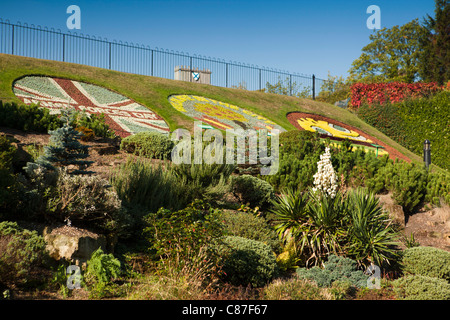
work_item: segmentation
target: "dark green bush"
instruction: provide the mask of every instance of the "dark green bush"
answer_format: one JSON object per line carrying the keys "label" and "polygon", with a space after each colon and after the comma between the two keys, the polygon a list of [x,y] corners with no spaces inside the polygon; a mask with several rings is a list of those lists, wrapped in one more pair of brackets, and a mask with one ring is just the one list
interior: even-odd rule
{"label": "dark green bush", "polygon": [[424,198],[426,193],[427,181],[427,172],[425,168],[414,163],[398,162],[387,162],[386,166],[382,167],[375,176],[367,181],[368,188],[375,193],[379,193],[383,191],[392,191],[394,200],[397,204],[401,205],[406,213],[411,213]]}
{"label": "dark green bush", "polygon": [[425,201],[432,203],[435,205],[439,206],[443,204],[442,201],[443,201],[448,205],[450,205],[450,172],[442,172],[432,172],[428,174],[428,181],[426,189]]}
{"label": "dark green bush", "polygon": [[182,274],[192,277],[200,277],[202,281],[213,278],[217,276],[219,256],[218,251],[213,249],[215,245],[219,244],[223,235],[224,226],[221,217],[220,211],[199,200],[192,202],[188,207],[178,211],[173,211],[162,208],[156,213],[149,214],[145,218],[146,227],[144,229],[144,233],[149,244],[149,250],[155,257],[159,258],[160,266],[164,271],[170,274]]}
{"label": "dark green bush", "polygon": [[8,127],[20,130],[29,131],[46,132],[50,130],[54,130],[60,127],[61,123],[57,115],[50,115],[49,109],[45,108],[41,108],[37,105],[19,105],[14,102],[3,104],[0,99],[0,126]]}
{"label": "dark green bush", "polygon": [[98,137],[109,138],[115,138],[116,136],[113,130],[112,131],[106,123],[104,114],[88,114],[84,112],[77,111],[71,124],[72,126],[77,127],[83,127],[92,130],[93,134]]}
{"label": "dark green bush", "polygon": [[272,186],[268,182],[253,176],[249,175],[241,175],[239,176],[233,176],[231,179],[231,190],[235,196],[241,203],[248,204],[252,207],[267,207],[274,198],[274,191]]}
{"label": "dark green bush", "polygon": [[445,280],[437,278],[419,275],[408,275],[408,276],[397,279],[392,282],[395,294],[398,299],[411,300],[450,300],[450,283]]}
{"label": "dark green bush", "polygon": [[13,159],[16,152],[16,149],[4,135],[0,135],[0,219],[5,214],[11,213],[8,211],[13,211],[13,204],[15,204],[17,200],[18,192],[16,181],[14,176],[12,170]]}
{"label": "dark green bush", "polygon": [[46,255],[45,250],[46,245],[43,237],[38,235],[37,231],[32,231],[19,227],[16,222],[0,221],[0,282],[7,285],[12,284],[23,284],[28,282],[33,279],[35,271],[43,264]]}
{"label": "dark green bush", "polygon": [[228,235],[237,236],[262,242],[270,246],[275,253],[280,253],[281,249],[281,243],[276,233],[273,228],[269,226],[265,218],[256,216],[247,212],[238,212],[228,211],[223,213],[222,217],[224,218],[225,230]]}
{"label": "dark green bush", "polygon": [[120,149],[130,153],[150,158],[165,159],[171,159],[171,153],[174,147],[174,143],[169,136],[161,133],[150,131],[140,132],[122,139],[120,146]]}
{"label": "dark green bush", "polygon": [[325,148],[321,142],[318,135],[312,132],[306,131],[293,130],[293,131],[284,132],[280,134],[279,139],[280,148],[279,171],[274,175],[269,175],[263,176],[263,179],[270,183],[274,188],[276,192],[286,188],[293,189],[298,189],[305,190],[312,185],[314,175],[317,169],[317,162],[321,154]]}
{"label": "dark green bush", "polygon": [[218,247],[221,257],[222,269],[224,273],[224,280],[234,285],[242,285],[246,286],[250,284],[254,287],[262,287],[272,280],[279,272],[274,253],[269,246],[259,241],[244,238],[235,236],[226,236],[222,245]]}
{"label": "dark green bush", "polygon": [[333,283],[338,280],[342,280],[349,281],[353,286],[362,288],[367,286],[367,280],[369,277],[360,270],[358,270],[356,261],[351,259],[334,255],[329,255],[327,263],[326,261],[323,268],[316,266],[308,269],[306,268],[298,268],[296,272],[299,277],[301,278],[315,281],[319,287],[331,287]]}
{"label": "dark green bush", "polygon": [[418,247],[408,248],[403,253],[402,261],[403,271],[407,273],[424,276],[439,278],[446,280],[450,282],[450,252],[441,249],[430,247],[424,247],[420,246]]}

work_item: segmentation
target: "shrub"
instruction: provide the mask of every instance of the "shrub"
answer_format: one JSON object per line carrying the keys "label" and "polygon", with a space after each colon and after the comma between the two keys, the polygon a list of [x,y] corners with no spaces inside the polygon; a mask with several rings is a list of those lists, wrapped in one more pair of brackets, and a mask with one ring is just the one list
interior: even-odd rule
{"label": "shrub", "polygon": [[362,288],[366,286],[368,277],[360,270],[358,270],[356,261],[351,259],[334,255],[328,255],[328,261],[324,263],[323,269],[317,266],[308,269],[306,268],[298,268],[296,271],[298,276],[302,279],[306,279],[315,281],[319,287],[331,287],[333,283],[338,280],[345,280],[350,282],[355,287]]}
{"label": "shrub", "polygon": [[397,279],[391,283],[398,299],[411,300],[450,300],[450,283],[445,280],[437,278],[420,275],[411,275]]}
{"label": "shrub", "polygon": [[74,116],[72,111],[62,110],[61,120],[64,122],[63,127],[48,132],[51,136],[49,145],[44,147],[44,155],[39,158],[36,162],[49,168],[53,168],[53,165],[65,167],[71,165],[78,166],[78,169],[72,170],[69,172],[72,174],[87,174],[93,172],[86,171],[87,167],[94,162],[85,160],[89,155],[88,151],[89,147],[80,143],[79,140],[83,134],[74,129],[70,124],[71,118]]}
{"label": "shrub", "polygon": [[430,172],[428,175],[428,183],[427,181],[425,200],[439,206],[442,205],[441,199],[450,206],[450,172]]}
{"label": "shrub", "polygon": [[169,136],[164,134],[150,131],[145,132],[140,132],[122,139],[120,146],[120,149],[130,153],[150,158],[165,159],[170,159],[172,150],[174,146],[173,140],[170,140]]}
{"label": "shrub", "polygon": [[83,127],[90,130],[88,132],[92,132],[94,136],[106,138],[115,138],[116,136],[113,130],[111,130],[105,121],[105,117],[103,113],[101,114],[88,114],[83,111],[77,111],[71,124],[76,127]]}
{"label": "shrub", "polygon": [[220,218],[220,212],[201,201],[197,200],[184,209],[177,211],[173,211],[162,208],[156,213],[149,214],[145,218],[146,226],[144,229],[144,233],[150,245],[150,251],[160,258],[160,268],[166,273],[173,275],[180,274],[195,278],[201,282],[206,279],[210,279],[216,277],[219,271],[217,262],[219,257],[213,249],[214,244],[219,242],[223,234],[223,224]]}
{"label": "shrub", "polygon": [[91,296],[95,298],[101,298],[106,296],[111,297],[120,294],[120,292],[115,292],[117,286],[112,282],[119,277],[122,273],[120,261],[113,256],[113,254],[105,254],[100,247],[99,249],[92,253],[90,260],[87,261],[87,267],[84,279],[87,285],[90,286]]}
{"label": "shrub", "polygon": [[347,242],[344,246],[348,255],[355,259],[361,264],[367,266],[372,262],[380,266],[385,262],[389,263],[396,260],[398,256],[396,247],[398,243],[399,234],[395,229],[388,214],[383,211],[378,198],[362,189],[351,190],[347,195],[348,215],[347,229],[348,231]]}
{"label": "shrub", "polygon": [[14,102],[3,104],[0,99],[0,126],[4,126],[20,130],[29,131],[46,132],[50,130],[54,130],[60,127],[61,123],[57,115],[50,115],[50,111],[46,108],[41,108],[37,105],[19,105]]}
{"label": "shrub", "polygon": [[183,208],[191,201],[189,189],[185,181],[178,179],[170,170],[166,170],[160,166],[156,167],[152,167],[151,163],[141,160],[129,160],[113,171],[110,180],[120,199],[128,206],[139,206],[150,212],[157,212],[159,208],[163,207],[172,210],[178,210]]}
{"label": "shrub", "polygon": [[204,163],[200,164],[189,164],[171,165],[169,168],[170,173],[181,182],[185,183],[189,189],[188,194],[190,199],[202,199],[206,201],[213,202],[217,201],[223,198],[225,194],[229,191],[229,178],[236,167],[235,165],[225,164],[207,164]]}
{"label": "shrub", "polygon": [[321,289],[313,282],[302,279],[298,279],[298,277],[292,277],[292,278],[285,280],[278,279],[265,286],[263,290],[263,295],[264,299],[271,300],[323,300],[325,297],[321,293]]}
{"label": "shrub", "polygon": [[91,278],[94,282],[98,282],[103,284],[107,284],[118,277],[121,273],[121,265],[120,261],[113,256],[113,254],[105,254],[101,248],[92,253],[91,258],[87,262],[86,279]]}
{"label": "shrub", "polygon": [[278,268],[274,254],[269,246],[259,241],[244,238],[235,236],[226,236],[222,244],[218,249],[222,258],[222,269],[225,275],[224,280],[229,282],[234,285],[251,285],[255,287],[261,287],[267,284],[272,278],[278,274]]}
{"label": "shrub", "polygon": [[268,205],[270,201],[274,199],[274,191],[272,186],[268,182],[253,176],[249,175],[243,175],[239,176],[233,176],[231,179],[231,189],[234,195],[239,199],[241,203],[248,204],[252,207],[264,207]]}
{"label": "shrub", "polygon": [[415,247],[404,250],[402,258],[403,272],[411,274],[432,277],[439,278],[450,281],[450,252],[441,249],[430,247],[420,247]]}
{"label": "shrub", "polygon": [[63,169],[59,175],[55,191],[48,201],[49,210],[53,218],[61,222],[66,222],[70,221],[74,226],[81,226],[99,231],[118,232],[122,228],[127,214],[121,210],[121,203],[116,193],[109,185],[108,181],[98,176],[83,176],[85,175],[74,176],[68,175]]}
{"label": "shrub", "polygon": [[94,131],[93,130],[82,126],[79,126],[74,129],[82,134],[82,135],[80,138],[80,140],[85,142],[90,141],[92,141],[95,137]]}
{"label": "shrub", "polygon": [[39,236],[37,232],[24,229],[18,226],[16,222],[0,221],[0,283],[9,284],[23,284],[31,280],[34,276],[34,271],[44,262],[45,254],[45,243],[43,237]]}
{"label": "shrub", "polygon": [[16,152],[16,149],[4,135],[0,135],[0,219],[2,216],[2,212],[9,213],[13,208],[12,204],[16,202],[17,196],[17,186],[15,178],[12,172],[12,165],[14,156]]}
{"label": "shrub", "polygon": [[352,85],[350,89],[351,95],[351,106],[354,108],[358,108],[362,103],[367,102],[369,105],[377,102],[382,104],[388,101],[393,103],[402,101],[407,98],[411,98],[426,97],[440,91],[442,89],[435,83],[412,83],[390,82],[388,83],[356,83]]}
{"label": "shrub", "polygon": [[274,175],[269,175],[263,176],[263,179],[270,183],[277,192],[285,188],[306,190],[313,182],[313,176],[317,169],[317,162],[321,154],[325,148],[319,138],[318,134],[307,131],[292,130],[294,131],[282,132],[279,137],[280,148],[279,171]]}
{"label": "shrub", "polygon": [[367,182],[369,189],[375,193],[378,193],[385,190],[393,192],[393,197],[396,203],[402,206],[406,213],[411,213],[424,198],[426,192],[427,180],[427,173],[424,167],[421,167],[413,163],[399,162],[388,162],[385,167],[380,168],[376,176]]}
{"label": "shrub", "polygon": [[237,236],[262,242],[270,246],[274,252],[279,253],[281,249],[281,244],[276,233],[268,224],[265,218],[256,216],[250,213],[244,212],[231,212],[229,211],[222,214],[225,226],[225,230],[228,235]]}
{"label": "shrub", "polygon": [[450,153],[450,146],[445,142],[449,139],[450,131],[448,124],[448,106],[450,103],[450,92],[446,91],[442,91],[428,98],[414,99],[408,99],[400,103],[373,104],[369,105],[364,104],[358,109],[357,113],[359,117],[369,124],[373,126],[416,154],[422,157],[423,151],[423,143],[426,138],[432,142],[432,162],[437,165],[445,169],[450,169],[450,163],[447,155]]}

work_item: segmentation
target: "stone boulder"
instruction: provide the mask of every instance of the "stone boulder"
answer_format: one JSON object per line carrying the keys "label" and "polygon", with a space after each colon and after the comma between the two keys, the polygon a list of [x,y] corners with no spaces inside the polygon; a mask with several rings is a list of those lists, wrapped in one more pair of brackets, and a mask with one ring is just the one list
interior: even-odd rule
{"label": "stone boulder", "polygon": [[61,226],[59,227],[45,227],[43,234],[46,243],[46,247],[51,257],[57,260],[64,259],[71,261],[76,261],[85,262],[90,259],[93,252],[100,248],[106,252],[107,242],[106,237],[80,228],[65,226]]}

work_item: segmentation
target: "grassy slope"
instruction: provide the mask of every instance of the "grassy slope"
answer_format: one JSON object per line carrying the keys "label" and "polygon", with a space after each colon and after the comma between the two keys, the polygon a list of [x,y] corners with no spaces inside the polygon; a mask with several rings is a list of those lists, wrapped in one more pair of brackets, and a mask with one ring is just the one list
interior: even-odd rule
{"label": "grassy slope", "polygon": [[225,88],[153,77],[132,74],[76,64],[60,62],[0,54],[0,99],[4,101],[12,101],[21,102],[15,96],[12,90],[12,84],[14,80],[25,75],[43,75],[67,78],[97,84],[116,91],[148,107],[156,112],[166,120],[172,130],[182,126],[192,131],[192,119],[175,110],[169,103],[167,97],[172,94],[194,94],[233,104],[266,117],[277,123],[288,130],[296,130],[285,117],[288,112],[297,111],[320,114],[356,127],[388,144],[413,160],[421,162],[421,158],[406,149],[374,128],[366,124],[351,112],[329,104],[312,100],[245,90]]}

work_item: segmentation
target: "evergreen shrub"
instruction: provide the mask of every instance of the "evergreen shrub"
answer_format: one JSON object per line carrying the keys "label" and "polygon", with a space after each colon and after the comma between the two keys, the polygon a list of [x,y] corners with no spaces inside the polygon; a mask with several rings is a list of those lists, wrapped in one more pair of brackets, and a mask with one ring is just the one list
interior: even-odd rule
{"label": "evergreen shrub", "polygon": [[268,182],[253,176],[249,175],[242,175],[238,176],[233,176],[231,179],[231,190],[235,196],[235,197],[239,199],[241,203],[248,204],[252,207],[265,207],[270,204],[271,200],[275,198],[273,187]]}
{"label": "evergreen shrub", "polygon": [[145,132],[140,132],[122,139],[120,146],[120,149],[130,153],[150,158],[163,159],[171,159],[171,153],[174,147],[174,143],[169,136],[158,132],[147,131]]}
{"label": "evergreen shrub", "polygon": [[254,287],[261,287],[265,285],[278,275],[279,271],[276,261],[275,255],[269,246],[259,241],[244,238],[236,236],[226,236],[222,245],[218,246],[218,249],[222,258],[221,262],[224,275],[224,280],[234,285],[241,285],[245,286],[250,285]]}
{"label": "evergreen shrub", "polygon": [[450,300],[450,283],[447,281],[442,279],[420,275],[408,275],[408,276],[397,279],[392,282],[395,294],[398,299],[407,300]]}
{"label": "evergreen shrub", "polygon": [[418,247],[409,248],[403,251],[402,260],[403,271],[406,273],[424,276],[440,278],[450,282],[450,252],[438,248],[418,246]]}

